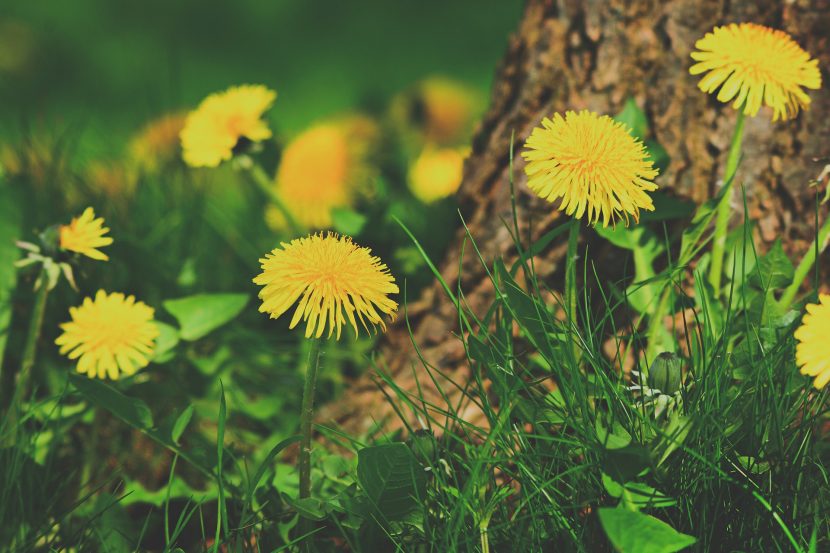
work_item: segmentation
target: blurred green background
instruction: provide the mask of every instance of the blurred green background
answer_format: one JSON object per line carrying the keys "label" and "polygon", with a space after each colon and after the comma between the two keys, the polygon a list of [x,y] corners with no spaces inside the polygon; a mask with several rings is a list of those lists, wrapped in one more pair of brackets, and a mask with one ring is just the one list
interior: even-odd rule
{"label": "blurred green background", "polygon": [[84,146],[103,156],[120,147],[118,141],[160,113],[195,105],[208,93],[241,83],[263,83],[278,91],[279,98],[270,116],[279,130],[292,134],[317,118],[368,103],[380,102],[426,75],[443,74],[467,83],[486,94],[493,72],[520,14],[520,0],[429,0],[415,1],[363,0],[347,2],[313,0],[241,1],[150,0],[141,2],[97,0],[5,0],[0,7],[0,94],[3,134],[14,132],[22,120],[61,124],[80,124],[84,130]]}

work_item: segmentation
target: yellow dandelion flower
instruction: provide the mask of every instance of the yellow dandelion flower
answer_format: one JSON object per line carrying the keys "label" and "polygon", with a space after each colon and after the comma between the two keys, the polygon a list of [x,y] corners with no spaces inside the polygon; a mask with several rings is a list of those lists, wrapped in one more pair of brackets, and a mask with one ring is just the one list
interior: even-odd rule
{"label": "yellow dandelion flower", "polygon": [[145,304],[121,293],[108,293],[99,289],[94,300],[86,297],[81,306],[70,308],[71,321],[61,324],[62,333],[56,341],[61,353],[78,362],[77,371],[92,377],[117,379],[122,375],[131,375],[148,364],[155,346],[155,340],[160,333],[153,321],[154,310]]}
{"label": "yellow dandelion flower", "polygon": [[306,323],[305,336],[320,338],[328,325],[328,337],[336,330],[336,338],[340,338],[342,327],[347,321],[358,335],[357,319],[368,333],[370,327],[379,326],[385,330],[383,315],[393,317],[397,310],[397,303],[387,296],[400,291],[386,265],[377,257],[371,255],[371,250],[357,245],[349,237],[329,234],[317,234],[283,243],[260,260],[262,271],[253,282],[264,287],[258,295],[263,301],[258,311],[269,313],[271,318],[278,318],[300,300],[288,327],[293,328],[302,320]]}
{"label": "yellow dandelion flower", "polygon": [[273,134],[262,117],[276,99],[276,93],[262,85],[244,85],[231,88],[224,92],[212,94],[203,100],[197,109],[188,114],[180,135],[184,159],[187,164],[194,167],[216,167],[223,161],[231,159],[234,149],[242,138],[255,143],[270,138]]}
{"label": "yellow dandelion flower", "polygon": [[424,203],[430,203],[447,197],[455,193],[461,184],[463,173],[463,165],[467,150],[448,149],[437,149],[433,147],[427,147],[414,162],[409,172],[409,187],[414,196]]}
{"label": "yellow dandelion flower", "polygon": [[422,82],[420,86],[420,100],[423,111],[425,135],[427,139],[441,143],[448,143],[458,141],[470,129],[473,118],[475,99],[473,94],[464,86],[454,81],[439,77],[432,77]]}
{"label": "yellow dandelion flower", "polygon": [[[317,124],[302,133],[289,143],[285,149],[275,179],[276,191],[299,224],[310,229],[323,229],[332,225],[331,211],[336,208],[352,206],[359,196],[367,192],[368,183],[372,180],[372,169],[367,159],[378,131],[376,124],[370,119],[358,115],[340,120]],[[280,230],[286,226],[282,213],[273,206],[266,212],[266,220],[273,229]]]}
{"label": "yellow dandelion flower", "polygon": [[588,221],[593,224],[602,219],[604,227],[621,216],[627,221],[629,215],[638,221],[640,208],[653,212],[653,203],[647,192],[658,189],[652,181],[659,173],[648,159],[644,145],[631,135],[627,127],[609,117],[584,110],[578,113],[569,111],[563,116],[557,113],[553,119],[543,118],[542,126],[534,129],[525,144],[526,150],[521,154],[527,163],[525,169],[528,187],[542,198],[552,202],[561,197],[559,209],[579,219],[587,212]]}
{"label": "yellow dandelion flower", "polygon": [[140,130],[131,140],[129,144],[129,156],[139,169],[148,172],[155,172],[161,167],[168,165],[178,158],[180,154],[180,135],[185,125],[187,115],[183,113],[170,113],[151,121]]}
{"label": "yellow dandelion flower", "polygon": [[744,115],[756,116],[763,103],[773,109],[773,120],[793,118],[797,115],[800,108],[807,109],[811,100],[802,88],[817,89],[821,87],[821,77],[817,60],[813,59],[786,33],[751,23],[740,23],[716,28],[695,43],[697,50],[690,55],[697,63],[690,68],[691,75],[706,73],[697,86],[702,90],[711,94],[720,87],[717,97],[719,101],[726,103],[733,100],[735,109],[743,108]]}
{"label": "yellow dandelion flower", "polygon": [[107,255],[101,252],[98,248],[112,244],[114,239],[106,235],[110,229],[104,226],[104,218],[96,218],[92,207],[87,207],[80,217],[73,218],[69,225],[61,225],[59,229],[59,243],[61,249],[71,251],[85,255],[93,259],[105,261],[109,259]]}
{"label": "yellow dandelion flower", "polygon": [[830,341],[830,294],[820,294],[819,304],[810,304],[806,306],[807,313],[803,318],[802,324],[796,331],[794,335],[798,343],[796,349],[796,361],[800,368],[801,373],[815,378],[814,385],[817,389],[822,389],[830,380],[830,350],[827,345]]}

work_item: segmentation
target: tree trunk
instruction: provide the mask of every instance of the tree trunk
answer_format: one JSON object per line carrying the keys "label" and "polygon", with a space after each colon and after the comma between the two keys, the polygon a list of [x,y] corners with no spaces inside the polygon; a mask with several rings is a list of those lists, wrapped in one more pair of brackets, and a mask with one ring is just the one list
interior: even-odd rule
{"label": "tree trunk", "polygon": [[[788,251],[799,257],[809,245],[814,232],[815,191],[807,184],[820,173],[830,154],[830,96],[826,70],[830,65],[830,0],[627,0],[530,0],[495,79],[490,108],[476,132],[459,195],[463,216],[485,260],[516,257],[505,223],[512,224],[509,176],[509,147],[514,133],[517,153],[539,120],[554,113],[585,108],[604,114],[617,114],[628,97],[633,97],[648,116],[652,135],[671,155],[670,167],[657,179],[659,186],[700,203],[713,195],[722,174],[736,114],[734,109],[697,89],[698,78],[688,74],[695,41],[718,24],[749,21],[785,30],[820,63],[825,88],[810,92],[812,106],[793,121],[772,123],[768,110],[746,121],[743,157],[736,183],[745,185],[751,217],[758,221],[755,239],[761,251],[781,237]],[[453,334],[458,332],[458,315],[437,282],[406,310],[414,339],[425,361],[462,386],[470,376],[462,344]],[[320,411],[319,420],[325,424],[334,422],[359,435],[377,423],[395,426],[398,418],[384,395],[393,393],[381,384],[374,369],[352,383],[343,397]],[[445,403],[417,357],[403,314],[382,341],[380,367],[393,378],[397,386],[443,407]],[[514,170],[520,232],[526,241],[529,220],[534,240],[563,219],[553,205],[540,200],[526,189],[522,159],[516,154]],[[494,294],[483,267],[467,243],[462,267],[464,293],[471,308],[479,313],[489,308]],[[562,290],[565,241],[552,244],[535,259],[535,270],[550,288]],[[439,268],[448,283],[456,283],[465,231],[461,228]],[[600,254],[594,259],[599,270],[612,272],[615,265]],[[744,210],[738,186],[733,197],[736,222]],[[460,396],[450,382],[437,382],[452,399]]]}

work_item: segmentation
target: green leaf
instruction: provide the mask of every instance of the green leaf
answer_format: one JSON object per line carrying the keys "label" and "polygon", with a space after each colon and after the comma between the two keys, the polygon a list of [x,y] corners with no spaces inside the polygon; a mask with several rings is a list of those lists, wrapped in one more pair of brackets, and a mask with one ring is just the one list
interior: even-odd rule
{"label": "green leaf", "polygon": [[615,227],[604,227],[598,226],[594,229],[598,234],[616,246],[632,251],[634,260],[634,283],[628,288],[627,298],[631,306],[641,313],[651,313],[656,307],[658,297],[660,293],[660,288],[657,282],[646,282],[653,280],[656,275],[653,265],[655,260],[664,252],[665,248],[652,231],[644,226],[625,227],[620,224]]}
{"label": "green leaf", "polygon": [[682,550],[696,542],[696,538],[678,532],[667,524],[654,517],[639,512],[618,508],[599,508],[598,513],[601,524],[609,540],[617,551],[621,553],[673,553]]}
{"label": "green leaf", "polygon": [[20,238],[22,219],[19,200],[12,187],[6,184],[0,175],[0,365],[2,365],[3,356],[11,322],[11,298],[16,282],[16,274],[14,263],[20,255],[14,240]]}
{"label": "green leaf", "polygon": [[689,226],[683,231],[681,239],[681,248],[677,262],[677,267],[684,267],[694,258],[703,246],[702,238],[715,216],[720,203],[725,200],[726,193],[731,190],[731,179],[722,186],[715,196],[700,206],[695,213]]}
{"label": "green leaf", "polygon": [[639,107],[634,99],[630,97],[626,101],[622,110],[613,118],[617,121],[627,126],[630,130],[633,136],[640,139],[644,139],[648,133],[649,124],[646,116],[643,110]]}
{"label": "green leaf", "polygon": [[547,306],[526,293],[516,282],[507,270],[502,259],[498,258],[494,264],[495,272],[499,281],[500,288],[504,295],[506,307],[515,318],[517,322],[537,349],[546,353],[549,358],[553,357],[549,347],[549,340],[552,341],[555,330]]}
{"label": "green leaf", "polygon": [[155,363],[164,363],[172,359],[174,355],[174,349],[180,341],[178,329],[170,325],[156,321],[155,324],[159,331],[159,335],[156,339],[156,343],[152,361]]}
{"label": "green leaf", "polygon": [[626,448],[632,441],[632,437],[619,423],[615,422],[608,428],[598,418],[595,425],[598,441],[607,449],[612,450]]}
{"label": "green leaf", "polygon": [[184,432],[192,417],[194,409],[193,405],[191,404],[179,415],[174,424],[171,433],[171,438],[174,443],[178,444],[179,440]]}
{"label": "green leaf", "polygon": [[237,316],[244,308],[250,298],[245,294],[200,294],[178,299],[163,302],[164,308],[177,319],[180,327],[179,335],[183,340],[193,341],[203,337],[217,328],[227,323]]}
{"label": "green leaf", "polygon": [[142,400],[124,395],[114,388],[99,380],[75,373],[69,375],[69,380],[77,390],[91,402],[107,410],[128,424],[140,429],[150,430],[153,426],[153,419],[150,409]]}
{"label": "green leaf", "polygon": [[783,250],[780,238],[766,254],[759,259],[754,271],[750,275],[748,281],[749,285],[762,290],[771,290],[783,288],[787,286],[792,282],[794,275],[794,269],[793,265]]}
{"label": "green leaf", "polygon": [[660,143],[653,139],[646,139],[644,142],[648,155],[647,159],[653,162],[654,168],[661,174],[667,169],[670,162],[670,157],[668,153]]}
{"label": "green leaf", "polygon": [[399,520],[417,508],[426,496],[426,474],[409,448],[404,443],[393,443],[363,448],[358,453],[357,477],[360,485],[378,514],[387,521]]}
{"label": "green leaf", "polygon": [[332,225],[337,232],[352,236],[358,235],[362,231],[367,221],[367,217],[351,209],[350,208],[333,208],[331,212],[332,221]]}

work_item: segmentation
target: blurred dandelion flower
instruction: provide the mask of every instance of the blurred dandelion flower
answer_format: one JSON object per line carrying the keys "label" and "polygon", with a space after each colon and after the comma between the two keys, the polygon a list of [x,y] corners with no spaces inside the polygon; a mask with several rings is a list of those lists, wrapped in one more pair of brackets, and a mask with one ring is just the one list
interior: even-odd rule
{"label": "blurred dandelion flower", "polygon": [[[289,143],[285,149],[275,179],[276,190],[288,210],[302,226],[312,229],[323,229],[332,226],[332,209],[352,206],[359,195],[367,192],[368,184],[372,179],[372,168],[367,159],[378,133],[377,125],[370,119],[362,116],[353,116],[341,120],[317,124],[302,133]],[[277,231],[286,227],[285,219],[278,208],[271,206],[266,213],[266,222]]]}
{"label": "blurred dandelion flower", "polygon": [[223,161],[231,159],[234,150],[242,138],[251,142],[259,142],[271,137],[272,133],[262,117],[276,99],[276,93],[262,85],[243,85],[230,88],[224,92],[212,94],[203,100],[197,109],[189,113],[180,135],[184,159],[187,164],[194,167],[216,167]]}
{"label": "blurred dandelion flower", "polygon": [[121,293],[108,294],[100,289],[94,299],[86,297],[81,306],[70,308],[71,321],[61,324],[62,333],[55,342],[60,348],[60,353],[78,361],[77,371],[92,377],[117,379],[122,375],[131,375],[148,364],[159,331],[153,320],[154,310],[145,304]]}
{"label": "blurred dandelion flower", "polygon": [[796,331],[794,335],[798,343],[796,349],[796,361],[800,368],[801,373],[815,378],[814,385],[817,389],[822,389],[830,380],[830,350],[827,345],[830,341],[830,294],[820,294],[819,304],[810,304],[806,306],[807,313],[804,317],[801,325]]}
{"label": "blurred dandelion flower", "polygon": [[800,108],[806,109],[810,103],[810,98],[801,88],[818,89],[821,85],[821,77],[817,60],[813,59],[786,33],[751,23],[741,23],[715,28],[695,43],[698,51],[692,52],[691,57],[697,62],[689,70],[692,75],[707,73],[697,85],[702,91],[711,94],[720,87],[716,99],[725,103],[734,100],[734,109],[742,109],[745,115],[756,116],[763,103],[773,109],[773,120],[793,118],[797,115]]}
{"label": "blurred dandelion flower", "polygon": [[183,113],[169,113],[149,122],[132,138],[129,144],[129,155],[132,161],[136,164],[137,168],[146,172],[154,172],[178,159],[180,154],[180,135],[185,125],[187,115]]}
{"label": "blurred dandelion flower", "polygon": [[655,208],[647,192],[658,189],[652,181],[658,174],[642,143],[633,137],[624,125],[606,116],[584,110],[578,113],[569,111],[563,116],[557,113],[553,119],[543,118],[542,126],[534,129],[525,144],[526,148],[522,155],[527,163],[525,170],[528,177],[528,187],[542,198],[552,202],[561,197],[559,209],[579,219],[587,212],[588,221],[593,224],[601,219],[604,227],[621,216],[628,222],[629,215],[638,221],[640,208],[651,211]]}
{"label": "blurred dandelion flower", "polygon": [[59,244],[62,249],[82,254],[93,259],[105,261],[109,259],[107,255],[102,252],[98,248],[112,244],[114,239],[106,235],[110,229],[104,226],[104,218],[96,218],[92,207],[87,207],[80,217],[73,218],[69,225],[61,225],[59,229]]}
{"label": "blurred dandelion flower", "polygon": [[425,135],[428,140],[444,143],[454,142],[460,140],[465,132],[470,128],[473,116],[475,100],[474,95],[461,84],[449,79],[438,77],[432,77],[423,81],[419,88],[420,104],[423,114]]}
{"label": "blurred dandelion flower", "polygon": [[263,301],[258,311],[269,313],[271,318],[278,318],[300,300],[288,327],[293,328],[302,320],[306,322],[305,337],[321,338],[328,325],[328,337],[336,330],[336,339],[340,338],[342,327],[347,321],[358,335],[357,319],[367,332],[376,325],[385,330],[383,315],[393,317],[397,310],[397,303],[387,296],[400,291],[386,265],[377,257],[371,255],[371,250],[357,245],[348,237],[330,233],[321,233],[283,243],[260,260],[262,271],[253,282],[264,287],[258,295]]}
{"label": "blurred dandelion flower", "polygon": [[457,191],[462,181],[464,160],[466,156],[467,150],[447,149],[437,149],[433,147],[427,147],[414,162],[409,172],[409,187],[414,196],[424,203],[428,204],[451,195]]}

